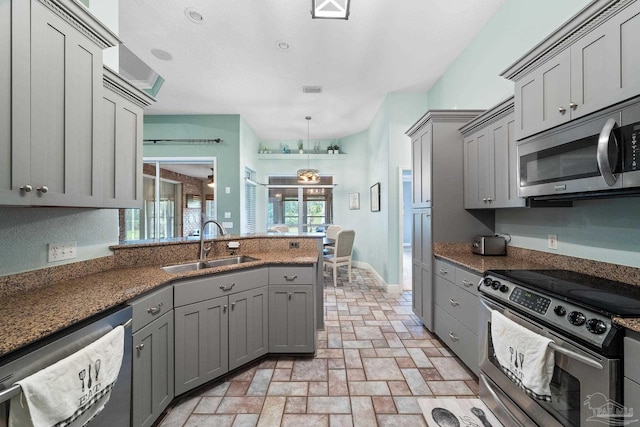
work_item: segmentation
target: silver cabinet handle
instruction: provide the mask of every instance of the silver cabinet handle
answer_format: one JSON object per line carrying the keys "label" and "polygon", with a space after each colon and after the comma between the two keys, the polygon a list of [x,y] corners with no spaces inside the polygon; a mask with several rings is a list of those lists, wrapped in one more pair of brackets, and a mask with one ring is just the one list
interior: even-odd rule
{"label": "silver cabinet handle", "polygon": [[612,186],[616,183],[617,179],[612,170],[609,155],[609,145],[610,137],[612,137],[616,150],[616,157],[615,161],[617,164],[617,157],[619,150],[618,143],[616,137],[612,132],[614,128],[617,124],[615,118],[609,118],[601,130],[598,141],[597,152],[597,163],[601,174],[608,186]]}
{"label": "silver cabinet handle", "polygon": [[487,198],[483,198],[483,202],[486,203],[487,203]]}
{"label": "silver cabinet handle", "polygon": [[157,307],[152,307],[147,309],[147,312],[150,314],[154,315],[161,311],[161,306],[162,308],[163,304],[162,302],[158,304]]}
{"label": "silver cabinet handle", "polygon": [[467,287],[469,287],[473,285],[473,282],[469,282],[469,281],[463,279],[462,282],[463,285]]}
{"label": "silver cabinet handle", "polygon": [[493,199],[491,198],[487,198],[488,203],[492,203]]}
{"label": "silver cabinet handle", "polygon": [[456,342],[459,341],[459,337],[458,337],[454,334],[452,333],[454,332],[449,332],[449,334],[448,334],[452,341]]}
{"label": "silver cabinet handle", "polygon": [[235,302],[231,304],[231,309],[234,310],[236,302],[235,304]]}
{"label": "silver cabinet handle", "polygon": [[232,284],[228,286],[221,285],[220,288],[220,289],[224,291],[228,291],[232,289],[235,285],[235,283]]}
{"label": "silver cabinet handle", "polygon": [[288,299],[291,300],[292,298],[292,293],[290,293],[292,292],[288,293]]}
{"label": "silver cabinet handle", "polygon": [[223,313],[227,311],[227,307],[229,307],[227,305],[223,305]]}
{"label": "silver cabinet handle", "polygon": [[574,110],[577,108],[578,104],[573,102],[570,102],[569,105],[570,108]]}
{"label": "silver cabinet handle", "polygon": [[25,185],[20,187],[20,191],[21,190],[28,193],[29,192],[31,192],[33,188],[31,185],[27,184]]}
{"label": "silver cabinet handle", "polygon": [[38,191],[44,194],[48,192],[49,191],[48,187],[43,185],[44,186],[38,187],[37,186],[37,191]]}
{"label": "silver cabinet handle", "polygon": [[138,352],[142,351],[144,347],[144,344],[142,343],[138,345],[137,344],[136,348]]}
{"label": "silver cabinet handle", "polygon": [[443,275],[448,274],[448,271],[441,268],[439,271],[441,275],[442,273]]}
{"label": "silver cabinet handle", "polygon": [[561,107],[558,108],[559,113],[561,114],[565,114],[566,110],[566,108],[565,108],[561,106]]}
{"label": "silver cabinet handle", "polygon": [[456,299],[455,301],[452,297],[449,301],[451,305],[455,307],[460,305],[460,304]]}
{"label": "silver cabinet handle", "polygon": [[289,276],[285,275],[284,277],[286,281],[292,281],[296,280],[298,276],[297,275]]}

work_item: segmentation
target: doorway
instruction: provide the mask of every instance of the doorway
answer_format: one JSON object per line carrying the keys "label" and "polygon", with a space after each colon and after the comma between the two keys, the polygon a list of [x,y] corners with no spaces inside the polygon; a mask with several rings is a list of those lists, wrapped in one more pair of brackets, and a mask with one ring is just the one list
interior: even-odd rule
{"label": "doorway", "polygon": [[412,205],[412,173],[410,168],[401,168],[400,169],[399,189],[398,193],[401,199],[399,204],[401,211],[399,216],[400,220],[400,227],[401,245],[400,245],[402,289],[404,291],[412,289],[412,215],[411,211]]}

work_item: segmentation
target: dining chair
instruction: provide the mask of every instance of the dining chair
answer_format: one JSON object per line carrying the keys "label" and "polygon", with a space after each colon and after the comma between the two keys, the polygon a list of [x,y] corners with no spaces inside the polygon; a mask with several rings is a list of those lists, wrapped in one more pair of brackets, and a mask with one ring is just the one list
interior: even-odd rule
{"label": "dining chair", "polygon": [[334,288],[337,286],[337,279],[338,267],[343,266],[348,266],[348,273],[349,283],[351,283],[352,255],[354,239],[355,239],[355,231],[351,230],[342,230],[337,233],[333,255],[323,256],[324,266],[332,268]]}
{"label": "dining chair", "polygon": [[[329,225],[326,229],[326,230],[325,234],[327,239],[335,240],[338,233],[338,232],[342,230],[342,227],[338,225]],[[334,252],[334,247],[335,242],[331,245],[327,245],[324,247],[323,254],[326,255],[330,254]]]}
{"label": "dining chair", "polygon": [[289,232],[289,228],[287,225],[281,224],[276,224],[269,228],[268,232]]}

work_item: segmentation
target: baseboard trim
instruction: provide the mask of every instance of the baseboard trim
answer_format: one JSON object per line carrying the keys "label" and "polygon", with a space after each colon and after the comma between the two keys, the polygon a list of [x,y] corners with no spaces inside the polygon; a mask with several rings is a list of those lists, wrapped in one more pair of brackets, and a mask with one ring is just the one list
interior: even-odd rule
{"label": "baseboard trim", "polygon": [[402,293],[402,284],[388,284],[378,273],[371,265],[365,262],[353,260],[352,263],[353,266],[359,268],[363,268],[368,270],[373,273],[373,274],[377,280],[381,285],[387,293]]}

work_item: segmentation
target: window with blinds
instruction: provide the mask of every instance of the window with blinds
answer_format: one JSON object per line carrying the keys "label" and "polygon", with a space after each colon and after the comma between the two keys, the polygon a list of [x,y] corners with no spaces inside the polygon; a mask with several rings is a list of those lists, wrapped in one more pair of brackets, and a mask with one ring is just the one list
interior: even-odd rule
{"label": "window with blinds", "polygon": [[333,206],[333,176],[323,176],[319,185],[301,185],[297,183],[296,177],[282,176],[269,176],[267,215],[267,229],[277,224],[284,224],[288,226],[290,231],[309,232],[324,231],[325,227],[333,222],[332,210]]}
{"label": "window with blinds", "polygon": [[257,190],[255,180],[255,171],[245,167],[245,179],[245,188],[245,216],[244,233],[254,233],[257,231],[256,218],[256,208],[257,204],[256,199]]}

